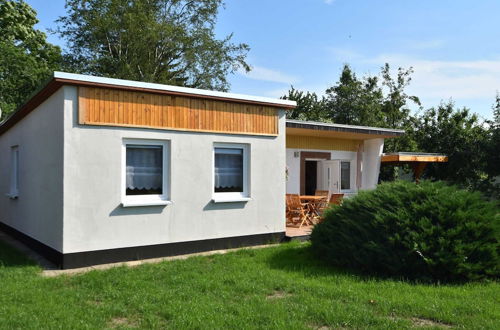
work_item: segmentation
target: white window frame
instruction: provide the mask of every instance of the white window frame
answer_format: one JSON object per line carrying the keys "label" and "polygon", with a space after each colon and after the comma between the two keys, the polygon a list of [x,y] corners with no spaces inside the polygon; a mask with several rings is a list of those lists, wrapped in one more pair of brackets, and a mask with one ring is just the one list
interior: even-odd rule
{"label": "white window frame", "polygon": [[10,185],[9,192],[7,196],[12,199],[17,199],[19,195],[19,145],[14,145],[16,146],[11,146],[10,153],[11,160],[10,169]]}
{"label": "white window frame", "polygon": [[[151,140],[127,138],[122,140],[122,162],[121,185],[121,203],[123,207],[167,205],[171,203],[169,199],[170,195],[170,141],[166,140]],[[128,145],[141,145],[162,146],[162,194],[138,195],[126,195],[126,153]]]}
{"label": "white window frame", "polygon": [[[237,202],[245,202],[251,200],[250,193],[250,144],[232,143],[214,143],[213,147],[212,156],[212,169],[211,173],[212,177],[212,200],[214,203]],[[238,148],[243,150],[243,192],[215,192],[215,152],[216,148],[232,148],[230,149]]]}

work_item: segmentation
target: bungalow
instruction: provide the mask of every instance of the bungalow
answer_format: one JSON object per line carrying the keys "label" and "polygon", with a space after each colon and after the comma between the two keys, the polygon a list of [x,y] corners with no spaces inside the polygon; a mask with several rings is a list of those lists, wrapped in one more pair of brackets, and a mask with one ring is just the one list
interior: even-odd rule
{"label": "bungalow", "polygon": [[[207,250],[260,244],[283,238],[285,231],[285,193],[308,193],[318,188],[354,193],[359,189],[372,188],[376,184],[384,138],[400,135],[401,131],[285,120],[285,111],[297,105],[292,101],[218,92],[148,83],[55,72],[51,81],[0,126],[0,229],[20,239],[62,268],[72,268],[102,263],[175,255]],[[288,182],[284,177],[288,167]]]}

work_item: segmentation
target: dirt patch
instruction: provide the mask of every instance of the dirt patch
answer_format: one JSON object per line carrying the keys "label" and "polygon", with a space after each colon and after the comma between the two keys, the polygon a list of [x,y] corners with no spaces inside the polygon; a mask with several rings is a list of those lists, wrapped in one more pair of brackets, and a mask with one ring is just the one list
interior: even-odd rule
{"label": "dirt patch", "polygon": [[331,330],[332,328],[325,325],[316,325],[312,324],[307,326],[310,328],[316,330]]}
{"label": "dirt patch", "polygon": [[103,302],[99,300],[91,300],[86,302],[89,304],[95,306],[99,306],[103,304]]}
{"label": "dirt patch", "polygon": [[108,327],[112,328],[123,327],[129,327],[133,328],[138,327],[138,323],[136,321],[123,317],[115,317],[108,323]]}
{"label": "dirt patch", "polygon": [[283,291],[275,291],[274,293],[267,296],[266,299],[282,299],[291,296],[291,294]]}
{"label": "dirt patch", "polygon": [[452,328],[452,325],[446,323],[424,318],[416,317],[407,318],[394,316],[392,315],[393,316],[389,316],[389,317],[392,321],[407,320],[411,322],[414,328],[415,327],[436,327],[445,329]]}
{"label": "dirt patch", "polygon": [[418,327],[431,327],[448,328],[453,327],[449,324],[444,323],[437,321],[429,319],[414,317],[413,317],[409,319],[413,324],[413,326]]}

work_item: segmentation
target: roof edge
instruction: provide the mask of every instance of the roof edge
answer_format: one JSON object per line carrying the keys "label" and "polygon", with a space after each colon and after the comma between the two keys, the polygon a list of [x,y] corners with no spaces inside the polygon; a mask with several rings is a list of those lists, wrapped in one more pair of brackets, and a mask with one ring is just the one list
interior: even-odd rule
{"label": "roof edge", "polygon": [[107,86],[113,88],[118,88],[140,90],[152,92],[159,92],[177,95],[183,95],[191,97],[210,98],[235,102],[251,103],[264,105],[268,105],[274,107],[293,108],[297,105],[295,101],[256,96],[241,94],[185,87],[144,82],[129,80],[94,76],[55,71],[54,74],[54,79],[65,83],[82,84],[87,84],[101,86]]}
{"label": "roof edge", "polygon": [[100,77],[55,71],[49,79],[36,91],[32,95],[24,104],[19,107],[2,122],[0,122],[0,135],[2,135],[28,114],[36,108],[54,93],[63,85],[88,86],[113,88],[118,89],[125,89],[138,91],[190,97],[212,99],[224,101],[267,106],[285,109],[291,109],[296,107],[296,102],[294,101],[247,95],[222,92],[183,87],[141,82],[128,80]]}
{"label": "roof edge", "polygon": [[365,134],[382,135],[387,135],[391,136],[396,137],[404,135],[405,131],[400,129],[396,129],[373,127],[368,126],[350,125],[330,123],[324,123],[320,122],[308,121],[295,120],[287,119],[286,126],[292,128],[298,128],[318,130],[329,131],[349,132]]}
{"label": "roof edge", "polygon": [[59,89],[63,85],[54,79],[51,79],[35,92],[32,97],[28,99],[28,101],[18,108],[12,113],[2,122],[0,122],[0,136],[2,135],[21,120],[27,115],[41,104]]}

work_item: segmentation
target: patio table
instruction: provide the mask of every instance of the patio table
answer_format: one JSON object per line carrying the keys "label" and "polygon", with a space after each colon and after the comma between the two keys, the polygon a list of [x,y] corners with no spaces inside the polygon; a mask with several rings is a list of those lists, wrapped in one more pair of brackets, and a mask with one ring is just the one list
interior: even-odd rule
{"label": "patio table", "polygon": [[325,196],[309,195],[299,195],[301,202],[306,203],[308,211],[311,216],[312,219],[317,219],[319,216],[319,212],[318,208],[321,203],[326,201],[327,197]]}

